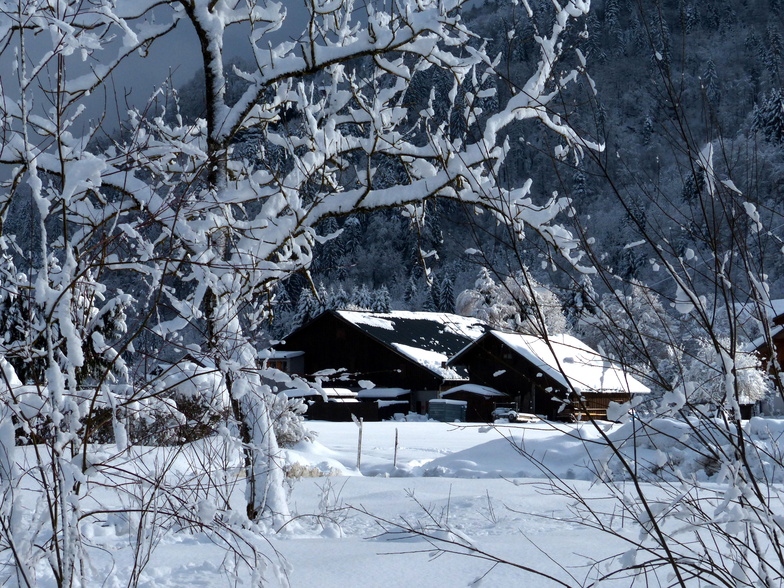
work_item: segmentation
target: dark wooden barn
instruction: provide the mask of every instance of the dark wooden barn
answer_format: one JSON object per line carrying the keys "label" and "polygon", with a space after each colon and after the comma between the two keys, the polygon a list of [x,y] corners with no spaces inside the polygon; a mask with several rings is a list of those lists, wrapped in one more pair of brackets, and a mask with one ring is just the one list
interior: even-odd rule
{"label": "dark wooden barn", "polygon": [[[505,393],[515,402],[519,411],[541,415],[549,419],[565,419],[580,418],[589,415],[595,418],[606,418],[606,411],[610,401],[627,402],[631,394],[648,393],[649,389],[570,335],[549,336],[547,341],[541,338],[522,334],[491,331],[479,338],[450,360],[449,366],[466,366],[472,383],[488,386]],[[569,398],[572,391],[580,395],[581,401],[566,404],[562,401]]]}
{"label": "dark wooden barn", "polygon": [[310,378],[320,378],[325,385],[360,388],[366,388],[371,384],[380,388],[400,388],[411,390],[411,410],[425,412],[427,401],[437,397],[440,390],[468,380],[464,368],[447,366],[447,360],[483,333],[486,327],[475,319],[444,313],[394,311],[389,313],[328,310],[284,338],[286,342],[275,347],[280,351],[304,351],[301,375]]}

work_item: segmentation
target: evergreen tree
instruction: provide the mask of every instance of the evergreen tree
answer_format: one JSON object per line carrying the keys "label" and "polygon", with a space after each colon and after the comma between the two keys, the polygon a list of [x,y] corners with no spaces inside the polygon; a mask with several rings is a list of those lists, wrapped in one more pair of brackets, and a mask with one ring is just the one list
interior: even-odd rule
{"label": "evergreen tree", "polygon": [[597,308],[599,301],[598,296],[594,289],[592,281],[589,275],[583,274],[570,292],[564,305],[564,313],[568,322],[572,328],[580,331],[582,324],[585,320],[589,320],[597,314]]}
{"label": "evergreen tree", "polygon": [[432,272],[430,281],[428,285],[428,292],[424,304],[423,309],[429,311],[437,311],[440,307],[440,281],[435,272]]}
{"label": "evergreen tree", "polygon": [[721,96],[716,68],[713,59],[709,59],[706,65],[706,69],[702,78],[702,87],[709,102],[715,107],[719,106]]}
{"label": "evergreen tree", "polygon": [[772,25],[768,25],[765,35],[765,43],[763,47],[763,52],[762,61],[766,68],[774,79],[778,78],[779,66],[782,53],[782,39],[778,28]]}
{"label": "evergreen tree", "polygon": [[585,42],[585,53],[592,63],[594,62],[603,63],[607,60],[607,55],[603,49],[601,40],[603,33],[602,24],[593,12],[586,18],[586,31],[588,36]]}
{"label": "evergreen tree", "polygon": [[429,285],[425,293],[424,298],[422,305],[422,310],[429,312],[437,311],[438,305],[436,299],[437,293],[436,295],[437,290],[432,286],[434,285]]}
{"label": "evergreen tree", "polygon": [[447,273],[439,282],[438,303],[438,311],[452,313],[455,311],[454,290],[454,281],[450,274]]}
{"label": "evergreen tree", "polygon": [[671,49],[671,39],[668,25],[666,20],[658,15],[652,18],[649,25],[651,33],[651,38],[653,53],[651,57],[654,66],[663,68],[669,70],[672,58]]}
{"label": "evergreen tree", "polygon": [[621,31],[620,22],[620,11],[619,0],[608,0],[605,7],[604,20],[605,27],[608,32],[615,36],[619,35]]}
{"label": "evergreen tree", "polygon": [[329,292],[324,283],[320,281],[318,285],[316,293],[317,303],[317,314],[322,312],[328,308],[328,304],[331,297]]}
{"label": "evergreen tree", "polygon": [[415,304],[418,296],[418,289],[413,275],[411,275],[408,280],[404,292],[404,302],[411,307]]}
{"label": "evergreen tree", "polygon": [[282,281],[276,285],[274,292],[274,313],[277,314],[287,313],[293,311],[295,308],[293,301],[288,289],[289,283],[286,281]]}
{"label": "evergreen tree", "polygon": [[752,126],[752,130],[762,134],[768,142],[777,143],[781,143],[784,139],[784,99],[779,88],[774,88],[767,97],[764,98],[761,106],[756,107],[754,113]]}
{"label": "evergreen tree", "polygon": [[686,34],[692,33],[697,25],[699,20],[699,15],[697,7],[694,3],[690,3],[686,5],[684,12],[684,30]]}
{"label": "evergreen tree", "polygon": [[321,306],[319,302],[313,294],[310,288],[303,288],[299,297],[293,323],[293,328],[297,328],[307,323],[318,315],[321,311]]}
{"label": "evergreen tree", "polygon": [[578,202],[585,202],[588,196],[587,175],[583,169],[578,169],[575,173],[573,178],[572,193],[573,199]]}
{"label": "evergreen tree", "polygon": [[363,232],[361,223],[358,217],[352,216],[346,219],[343,226],[343,232],[341,236],[343,254],[349,256],[362,247],[362,238]]}
{"label": "evergreen tree", "polygon": [[344,310],[348,309],[352,306],[351,299],[342,286],[338,286],[337,290],[330,290],[329,298],[326,304],[327,308],[340,310]]}
{"label": "evergreen tree", "polygon": [[688,175],[683,184],[682,191],[682,197],[685,202],[690,203],[697,202],[705,186],[705,177],[703,169],[698,169]]}
{"label": "evergreen tree", "polygon": [[352,291],[352,297],[351,295],[352,304],[358,308],[366,310],[372,309],[373,303],[373,296],[366,284],[362,284],[361,288],[354,287]]}
{"label": "evergreen tree", "polygon": [[371,306],[371,310],[374,312],[383,313],[391,312],[391,303],[389,291],[383,284],[379,289],[375,290],[373,294],[373,298]]}
{"label": "evergreen tree", "polygon": [[[330,238],[317,246],[314,256],[314,270],[322,272],[333,272],[339,267],[342,254],[343,246],[342,240],[339,236],[334,238]],[[336,218],[330,217],[321,224],[319,232],[322,237],[329,237],[336,234],[339,230],[338,224]]]}

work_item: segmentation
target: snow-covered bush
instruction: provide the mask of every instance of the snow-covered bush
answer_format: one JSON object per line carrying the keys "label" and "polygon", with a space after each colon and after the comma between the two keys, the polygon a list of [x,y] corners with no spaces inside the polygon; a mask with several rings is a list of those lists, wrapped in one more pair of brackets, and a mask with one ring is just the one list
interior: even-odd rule
{"label": "snow-covered bush", "polygon": [[279,446],[285,448],[293,447],[303,441],[313,441],[315,434],[307,429],[306,422],[303,416],[309,407],[303,398],[289,398],[282,392],[274,395],[274,400],[270,400],[270,416],[272,420],[273,428]]}

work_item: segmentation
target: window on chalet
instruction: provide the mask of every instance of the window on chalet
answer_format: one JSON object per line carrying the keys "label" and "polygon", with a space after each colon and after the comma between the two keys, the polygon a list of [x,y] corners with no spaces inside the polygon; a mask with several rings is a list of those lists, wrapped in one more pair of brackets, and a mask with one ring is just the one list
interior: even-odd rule
{"label": "window on chalet", "polygon": [[270,359],[266,362],[269,368],[276,369],[285,372],[289,372],[289,359]]}

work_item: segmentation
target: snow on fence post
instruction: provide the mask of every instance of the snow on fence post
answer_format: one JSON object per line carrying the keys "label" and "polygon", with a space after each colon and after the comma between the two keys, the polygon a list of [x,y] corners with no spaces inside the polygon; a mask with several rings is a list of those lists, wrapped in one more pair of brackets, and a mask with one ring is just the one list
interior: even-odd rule
{"label": "snow on fence post", "polygon": [[397,466],[397,457],[398,451],[399,435],[399,431],[397,427],[395,430],[395,442],[394,446],[393,467],[396,468]]}
{"label": "snow on fence post", "polygon": [[358,471],[360,471],[361,461],[362,442],[363,432],[363,418],[361,417],[358,419],[352,412],[352,419],[357,426],[359,430],[358,435],[357,463],[356,467]]}

